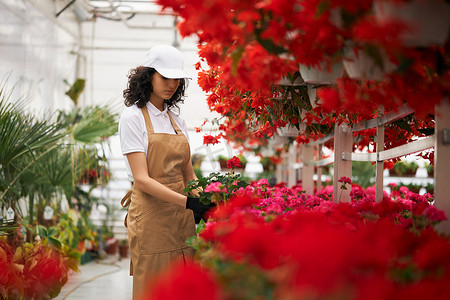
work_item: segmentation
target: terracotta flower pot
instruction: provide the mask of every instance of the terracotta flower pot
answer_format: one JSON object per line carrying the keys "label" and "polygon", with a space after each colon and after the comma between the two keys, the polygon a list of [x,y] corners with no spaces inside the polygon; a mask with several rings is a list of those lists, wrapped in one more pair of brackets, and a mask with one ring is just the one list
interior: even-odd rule
{"label": "terracotta flower pot", "polygon": [[223,169],[228,169],[227,164],[227,160],[219,160],[220,168]]}
{"label": "terracotta flower pot", "polygon": [[119,254],[121,258],[127,258],[128,256],[129,249],[128,245],[120,245],[119,248]]}
{"label": "terracotta flower pot", "polygon": [[106,244],[105,251],[108,254],[112,255],[117,253],[118,244],[118,240],[114,238],[110,238],[112,239],[108,239],[105,244]]}

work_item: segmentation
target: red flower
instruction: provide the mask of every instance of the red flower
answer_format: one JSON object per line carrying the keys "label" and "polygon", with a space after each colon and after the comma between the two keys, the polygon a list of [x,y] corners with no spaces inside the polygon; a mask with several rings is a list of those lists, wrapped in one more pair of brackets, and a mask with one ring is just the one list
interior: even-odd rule
{"label": "red flower", "polygon": [[342,176],[344,177],[342,177],[337,181],[339,182],[347,184],[352,184],[352,182],[350,178],[348,177]]}
{"label": "red flower", "polygon": [[209,135],[205,135],[203,138],[203,144],[207,145],[211,144],[215,145],[213,144],[218,144],[219,142],[218,137],[216,137]]}
{"label": "red flower", "polygon": [[299,134],[296,138],[296,142],[300,144],[300,143],[303,144],[307,143],[309,142],[309,138],[302,134],[300,136]]}
{"label": "red flower", "polygon": [[227,162],[227,168],[231,169],[237,167],[237,168],[241,167],[241,163],[239,158],[235,156],[232,157],[234,158],[229,159]]}
{"label": "red flower", "polygon": [[216,300],[223,299],[218,284],[212,274],[208,272],[203,268],[191,261],[178,261],[170,266],[166,272],[157,277],[156,281],[149,284],[151,285],[150,292],[141,300],[177,300],[181,299],[188,300]]}

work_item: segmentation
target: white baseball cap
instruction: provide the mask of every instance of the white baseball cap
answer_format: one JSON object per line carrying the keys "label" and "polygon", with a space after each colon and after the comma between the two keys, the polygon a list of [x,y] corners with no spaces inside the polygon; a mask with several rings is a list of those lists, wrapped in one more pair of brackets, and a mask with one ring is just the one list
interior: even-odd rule
{"label": "white baseball cap", "polygon": [[182,53],[177,49],[171,46],[165,45],[158,45],[152,47],[147,53],[144,62],[143,66],[153,68],[159,73],[163,76],[167,78],[178,79],[183,78],[192,79],[183,69],[184,62],[184,58]]}

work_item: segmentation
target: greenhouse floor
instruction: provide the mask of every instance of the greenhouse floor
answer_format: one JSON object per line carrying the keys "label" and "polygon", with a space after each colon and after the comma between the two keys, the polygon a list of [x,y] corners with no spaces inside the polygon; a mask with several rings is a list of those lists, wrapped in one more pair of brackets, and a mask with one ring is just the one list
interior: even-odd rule
{"label": "greenhouse floor", "polygon": [[80,273],[74,273],[70,274],[69,280],[55,299],[60,300],[92,299],[101,300],[130,300],[132,297],[132,278],[129,274],[129,269],[130,259],[119,259],[119,255],[109,255],[105,258],[100,260],[95,260],[80,266]]}

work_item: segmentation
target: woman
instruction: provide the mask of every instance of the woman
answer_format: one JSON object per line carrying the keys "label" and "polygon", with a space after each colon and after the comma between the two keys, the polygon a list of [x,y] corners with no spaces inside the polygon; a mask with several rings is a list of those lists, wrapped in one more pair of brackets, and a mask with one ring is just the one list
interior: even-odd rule
{"label": "woman", "polygon": [[198,198],[187,197],[183,192],[187,181],[197,179],[195,175],[190,157],[190,149],[185,121],[169,110],[183,100],[188,75],[183,71],[183,56],[177,49],[169,46],[155,46],[149,50],[143,65],[130,71],[127,88],[123,93],[126,107],[122,114],[119,123],[119,130],[122,151],[125,157],[129,179],[133,182],[132,190],[123,200],[122,205],[130,207],[125,221],[128,231],[131,259],[130,273],[133,277],[133,299],[139,298],[145,290],[149,280],[174,260],[193,255],[193,249],[186,245],[186,240],[195,234],[195,225],[194,214],[200,219],[210,207],[200,203]]}

